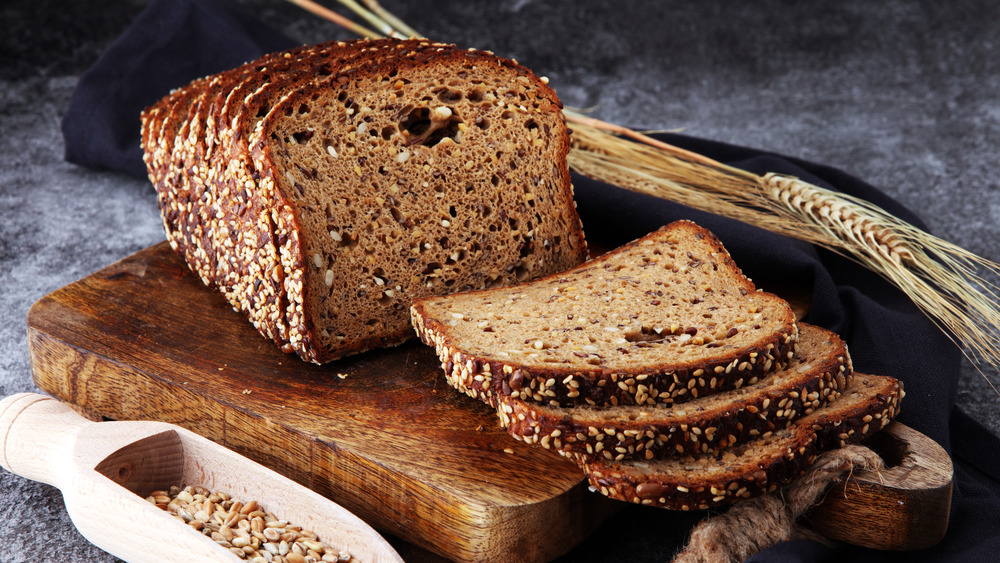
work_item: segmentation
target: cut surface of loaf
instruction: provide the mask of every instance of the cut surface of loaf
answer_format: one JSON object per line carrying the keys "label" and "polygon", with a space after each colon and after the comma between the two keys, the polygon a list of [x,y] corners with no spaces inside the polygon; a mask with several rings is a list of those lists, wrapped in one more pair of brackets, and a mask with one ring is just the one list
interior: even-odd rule
{"label": "cut surface of loaf", "polygon": [[517,439],[553,450],[580,463],[597,457],[609,461],[619,461],[626,458],[654,459],[684,454],[717,451],[780,429],[836,400],[850,380],[852,368],[847,346],[836,334],[816,326],[799,323],[799,335],[794,356],[787,367],[729,392],[705,396],[677,405],[633,405],[613,407],[554,407],[507,397],[500,397],[498,413],[502,425]]}
{"label": "cut surface of loaf", "polygon": [[513,62],[485,53],[417,40],[375,40],[324,44],[271,55],[215,76],[198,80],[150,108],[143,116],[143,138],[147,167],[157,191],[168,239],[202,280],[221,291],[265,335],[309,361],[320,362],[413,338],[407,309],[415,297],[514,283],[571,267],[586,258],[586,245],[573,201],[567,164],[568,134],[558,98],[542,79]]}
{"label": "cut surface of loaf", "polygon": [[792,426],[715,454],[690,455],[660,460],[626,460],[618,462],[595,460],[582,465],[592,488],[611,498],[641,504],[681,510],[706,509],[771,492],[805,472],[819,454],[828,450],[859,442],[886,426],[898,414],[903,392],[900,382],[890,377],[856,373],[838,400],[801,418]]}
{"label": "cut surface of loaf", "polygon": [[451,386],[495,406],[501,396],[555,406],[672,404],[740,387],[787,364],[797,337],[796,319],[788,303],[775,295],[757,290],[735,264],[721,243],[711,232],[688,221],[678,221],[573,269],[517,286],[416,300],[411,309],[413,324],[422,340],[435,348]]}

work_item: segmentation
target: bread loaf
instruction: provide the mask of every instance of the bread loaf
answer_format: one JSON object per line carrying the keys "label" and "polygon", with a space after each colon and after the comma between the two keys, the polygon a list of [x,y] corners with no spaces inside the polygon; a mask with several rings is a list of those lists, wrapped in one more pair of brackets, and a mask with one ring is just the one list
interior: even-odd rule
{"label": "bread loaf", "polygon": [[900,382],[892,378],[858,373],[854,376],[838,400],[801,418],[793,425],[718,453],[683,456],[660,460],[625,460],[616,462],[595,459],[582,465],[592,488],[611,498],[641,504],[681,510],[708,509],[773,491],[805,472],[819,453],[849,444],[858,443],[887,425],[899,412],[899,405],[904,393]]}
{"label": "bread loaf", "polygon": [[143,112],[143,140],[147,169],[157,191],[168,239],[205,283],[216,288],[266,336],[309,361],[320,362],[413,338],[408,311],[412,298],[503,285],[563,270],[586,259],[586,245],[573,201],[567,164],[568,135],[558,98],[545,82],[518,64],[491,54],[423,41],[374,40],[324,44],[271,55],[227,72],[195,81]]}
{"label": "bread loaf", "polygon": [[412,305],[413,324],[423,341],[435,348],[451,386],[496,407],[501,396],[553,406],[595,405],[599,406],[672,404],[741,387],[787,365],[797,336],[795,317],[788,303],[775,295],[757,290],[713,234],[689,221],[678,221],[580,266],[521,285],[417,300]]}
{"label": "bread loaf", "polygon": [[501,396],[498,411],[501,423],[516,439],[545,447],[579,462],[597,458],[616,462],[625,458],[656,459],[684,454],[718,451],[780,429],[836,400],[850,380],[852,369],[847,346],[835,333],[801,322],[794,357],[786,368],[729,392],[703,396],[682,404],[603,407],[580,406],[573,408],[550,406]]}

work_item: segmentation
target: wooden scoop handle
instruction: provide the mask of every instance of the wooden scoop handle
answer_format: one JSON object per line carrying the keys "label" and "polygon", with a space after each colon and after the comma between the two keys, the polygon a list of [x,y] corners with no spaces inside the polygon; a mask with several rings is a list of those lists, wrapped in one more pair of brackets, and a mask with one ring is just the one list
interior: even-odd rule
{"label": "wooden scoop handle", "polygon": [[192,527],[144,499],[149,492],[185,482],[231,493],[236,498],[252,499],[317,534],[332,545],[345,549],[361,561],[401,563],[400,557],[385,539],[346,509],[299,484],[189,430],[163,422],[149,421],[91,422],[57,400],[38,394],[19,394],[0,400],[0,465],[17,475],[54,485],[62,491],[68,513],[81,534],[97,546],[127,561],[160,563],[188,561],[240,561],[238,557]]}
{"label": "wooden scoop handle", "polygon": [[[7,397],[0,402],[0,465],[18,475],[55,486],[62,491],[68,513],[81,534],[98,547],[128,561],[238,561],[237,557],[175,518],[123,487],[132,475],[119,474],[120,467],[137,468],[126,454],[115,456],[124,447],[160,434],[172,433],[168,425],[157,423],[96,423],[86,419],[58,400],[42,395],[25,393]],[[107,459],[113,467],[113,472],[101,471],[101,461]],[[145,467],[137,473],[148,473]],[[172,546],[165,553],[164,546]]]}
{"label": "wooden scoop handle", "polygon": [[64,483],[77,435],[90,422],[57,401],[42,395],[30,393],[21,393],[4,398],[0,403],[0,466],[18,475],[59,487]]}

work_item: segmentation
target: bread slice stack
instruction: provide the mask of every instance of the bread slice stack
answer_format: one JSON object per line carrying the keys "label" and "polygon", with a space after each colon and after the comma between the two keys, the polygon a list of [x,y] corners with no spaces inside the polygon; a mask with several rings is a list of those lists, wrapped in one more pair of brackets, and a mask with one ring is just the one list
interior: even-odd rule
{"label": "bread slice stack", "polygon": [[705,509],[771,491],[801,474],[821,451],[860,441],[889,423],[898,411],[902,390],[896,379],[854,373],[847,345],[833,332],[797,321],[787,301],[755,288],[712,233],[689,221],[679,221],[579,266],[520,285],[415,300],[411,308],[412,322],[422,340],[436,349],[449,385],[496,408],[501,425],[516,439],[558,452],[581,466],[594,489],[612,498],[673,509]]}
{"label": "bread slice stack", "polygon": [[306,360],[319,363],[413,338],[408,311],[412,298],[506,285],[567,269],[584,261],[587,252],[566,163],[569,141],[560,101],[545,81],[516,63],[490,54],[427,41],[385,39],[326,43],[275,53],[180,88],[142,112],[142,143],[149,176],[155,187],[168,241],[204,283],[219,290],[262,334]]}

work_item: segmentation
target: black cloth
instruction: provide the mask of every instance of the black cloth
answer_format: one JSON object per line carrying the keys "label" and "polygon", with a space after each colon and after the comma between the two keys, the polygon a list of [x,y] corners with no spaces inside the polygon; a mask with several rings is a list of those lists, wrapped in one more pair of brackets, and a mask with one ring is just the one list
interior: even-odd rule
{"label": "black cloth", "polygon": [[62,121],[62,130],[65,141],[65,161],[88,167],[119,171],[139,176],[146,176],[140,143],[140,112],[172,90],[197,78],[235,67],[266,54],[295,46],[295,42],[225,0],[186,0],[175,2],[153,1],[81,77]]}
{"label": "black cloth", "polygon": [[[938,441],[952,456],[957,470],[948,536],[934,548],[918,553],[887,553],[852,547],[830,549],[808,541],[785,542],[756,555],[751,561],[990,561],[1000,555],[1000,527],[992,517],[1000,512],[1000,440],[954,406],[961,357],[958,348],[900,292],[868,270],[836,254],[732,220],[575,176],[576,195],[587,238],[611,246],[637,238],[675,219],[691,219],[716,233],[745,272],[762,287],[779,282],[811,291],[811,305],[805,321],[834,330],[848,342],[856,370],[899,377],[907,392],[899,420]],[[294,46],[295,42],[221,0],[153,0],[146,10],[80,79],[63,122],[67,160],[84,166],[145,175],[139,144],[139,113],[142,108],[194,78],[241,64],[265,53]],[[661,135],[668,142],[755,173],[775,172],[795,176],[814,184],[861,197],[922,228],[919,217],[872,186],[837,169],[776,154],[679,135]],[[684,540],[685,530],[702,515],[665,515],[656,518],[636,507],[649,532],[639,543],[649,552],[670,553]],[[591,539],[567,557],[567,561],[601,553],[600,539]],[[657,536],[657,520],[683,529]]]}

